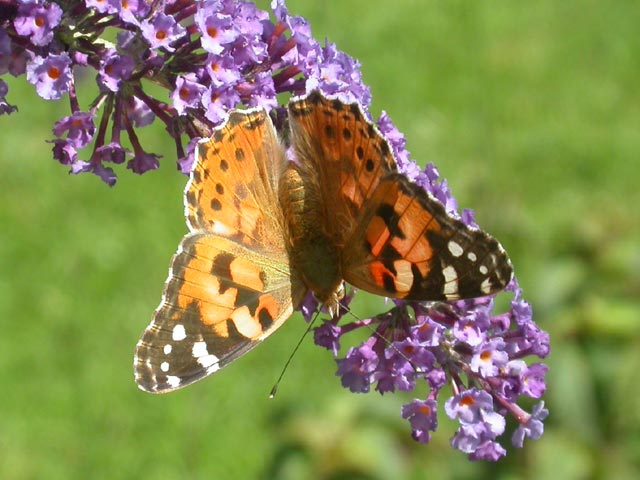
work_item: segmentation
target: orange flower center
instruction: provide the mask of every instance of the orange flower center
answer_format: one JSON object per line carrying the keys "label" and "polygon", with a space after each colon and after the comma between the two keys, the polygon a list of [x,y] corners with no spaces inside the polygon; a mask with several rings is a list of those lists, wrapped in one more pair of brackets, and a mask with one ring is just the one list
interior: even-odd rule
{"label": "orange flower center", "polygon": [[185,99],[187,98],[189,93],[189,89],[183,86],[184,87],[181,87],[179,91],[179,95],[181,99]]}
{"label": "orange flower center", "polygon": [[467,396],[462,397],[461,402],[460,400],[461,405],[468,406],[470,406],[474,404],[475,402],[472,396],[468,395],[465,395]]}
{"label": "orange flower center", "polygon": [[62,72],[56,67],[52,66],[50,66],[47,72],[49,77],[54,80],[58,79]]}
{"label": "orange flower center", "polygon": [[487,350],[486,350],[482,352],[481,352],[480,356],[481,360],[486,361],[490,359],[491,357],[491,351]]}
{"label": "orange flower center", "polygon": [[431,413],[431,409],[429,406],[425,405],[420,405],[419,408],[420,412],[426,415],[430,415]]}
{"label": "orange flower center", "polygon": [[35,18],[34,22],[37,27],[43,27],[45,23],[45,21],[43,17],[38,16],[38,17]]}
{"label": "orange flower center", "polygon": [[207,33],[210,37],[214,38],[217,36],[218,32],[218,30],[214,27],[207,27]]}
{"label": "orange flower center", "polygon": [[163,40],[167,37],[167,33],[166,30],[158,30],[156,34],[156,38],[159,40]]}

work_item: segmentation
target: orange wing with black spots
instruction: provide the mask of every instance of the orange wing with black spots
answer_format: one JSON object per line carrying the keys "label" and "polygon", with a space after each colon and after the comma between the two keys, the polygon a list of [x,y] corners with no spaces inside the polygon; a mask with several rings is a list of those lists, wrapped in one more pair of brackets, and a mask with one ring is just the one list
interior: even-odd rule
{"label": "orange wing with black spots", "polygon": [[371,196],[382,178],[398,169],[387,141],[380,134],[374,125],[368,122],[358,103],[349,104],[323,97],[317,90],[305,97],[293,99],[289,106],[289,117],[292,133],[292,143],[304,175],[308,179],[314,179],[308,183],[317,189],[322,217],[325,221],[324,228],[338,247],[343,246],[356,225],[367,198]]}
{"label": "orange wing with black spots", "polygon": [[136,381],[141,389],[153,393],[162,393],[186,386],[220,369],[255,346],[279,327],[293,312],[293,301],[305,292],[300,286],[292,284],[287,262],[276,261],[240,244],[233,240],[204,233],[193,233],[185,236],[172,262],[162,301],[155,313],[153,320],[138,342],[134,363]]}
{"label": "orange wing with black spots", "polygon": [[347,104],[335,99],[327,99],[317,91],[308,96],[292,101],[289,107],[292,130],[292,141],[308,184],[315,188],[324,212],[319,216],[326,220],[322,227],[341,251],[341,271],[343,279],[357,287],[382,296],[427,301],[478,297],[494,293],[505,287],[512,277],[512,267],[506,254],[498,242],[483,231],[469,227],[447,213],[441,203],[397,171],[397,166],[389,145],[374,125],[367,120],[358,104]]}
{"label": "orange wing with black spots", "polygon": [[203,229],[215,234],[229,238],[265,251],[281,250],[283,244],[282,215],[278,207],[277,192],[278,179],[286,164],[283,150],[271,121],[266,112],[261,110],[233,111],[225,124],[214,132],[211,138],[201,141],[197,147],[195,164],[185,191],[185,215],[189,229],[195,231]]}
{"label": "orange wing with black spots", "polygon": [[218,370],[258,344],[283,324],[303,298],[306,288],[292,272],[286,245],[287,235],[277,197],[277,177],[285,165],[284,152],[275,134],[273,124],[264,110],[233,111],[227,123],[213,133],[212,138],[199,143],[189,182],[185,190],[185,215],[190,232],[183,239],[172,261],[163,296],[150,324],[138,342],[134,359],[135,377],[140,389],[153,393],[162,393],[186,386]]}

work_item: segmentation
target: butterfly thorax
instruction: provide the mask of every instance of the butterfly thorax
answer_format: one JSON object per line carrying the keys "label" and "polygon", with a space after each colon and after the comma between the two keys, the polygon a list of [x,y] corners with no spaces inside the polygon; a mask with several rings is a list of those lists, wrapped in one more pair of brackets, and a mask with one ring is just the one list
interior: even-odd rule
{"label": "butterfly thorax", "polygon": [[281,179],[279,196],[289,232],[290,246],[290,255],[293,271],[298,272],[306,286],[313,292],[318,300],[331,312],[337,311],[337,305],[343,295],[342,276],[340,270],[340,251],[323,228],[325,220],[323,211],[320,207],[319,189],[312,179],[308,178],[295,163],[290,163]]}

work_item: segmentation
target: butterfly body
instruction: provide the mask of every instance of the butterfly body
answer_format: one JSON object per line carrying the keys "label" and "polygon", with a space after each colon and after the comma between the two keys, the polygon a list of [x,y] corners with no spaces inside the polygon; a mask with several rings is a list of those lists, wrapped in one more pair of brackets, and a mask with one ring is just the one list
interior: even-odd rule
{"label": "butterfly body", "polygon": [[343,278],[340,267],[340,249],[333,243],[324,226],[325,222],[317,185],[315,185],[312,177],[308,176],[292,161],[281,179],[280,195],[281,207],[285,215],[290,239],[289,252],[292,268],[300,274],[302,281],[308,289],[312,291],[321,303],[325,305],[330,312],[336,311],[337,303],[342,297],[342,287]]}
{"label": "butterfly body", "polygon": [[232,111],[228,121],[197,147],[196,157],[185,193],[185,215],[189,231],[173,257],[162,301],[138,343],[134,360],[135,379],[142,390],[158,394],[181,388],[215,372],[260,343],[287,320],[310,289],[332,315],[336,314],[345,281],[356,287],[383,296],[422,301],[444,301],[488,295],[501,290],[511,279],[512,269],[506,253],[495,239],[447,214],[443,206],[420,187],[399,173],[388,143],[364,115],[358,104],[346,104],[316,92],[290,101],[289,118],[295,161],[289,161],[268,114],[262,109]]}

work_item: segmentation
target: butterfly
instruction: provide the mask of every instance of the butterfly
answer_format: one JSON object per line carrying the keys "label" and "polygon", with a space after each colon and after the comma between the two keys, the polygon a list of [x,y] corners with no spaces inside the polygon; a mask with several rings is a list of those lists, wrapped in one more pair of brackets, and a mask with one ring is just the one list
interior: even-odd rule
{"label": "butterfly", "polygon": [[296,160],[287,159],[287,150],[278,137],[271,118],[264,109],[233,110],[226,122],[197,146],[192,170],[184,193],[185,213],[188,230],[172,259],[161,303],[137,345],[134,360],[135,379],[140,389],[160,394],[181,388],[214,373],[256,346],[284,323],[300,305],[309,290],[332,316],[337,312],[346,281],[357,288],[383,296],[416,301],[448,301],[490,295],[504,288],[512,277],[512,266],[503,248],[493,237],[450,216],[440,202],[399,172],[389,144],[356,103],[346,103],[314,91],[305,96],[293,98],[288,104],[289,138]]}

